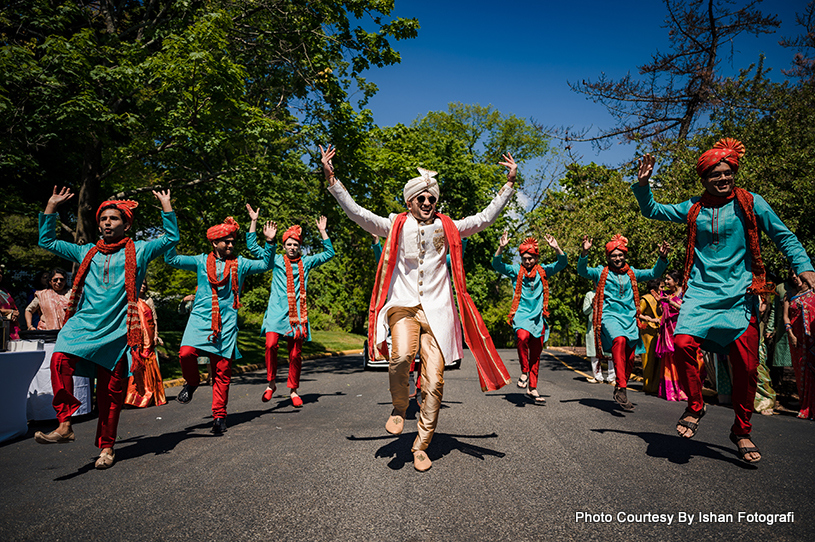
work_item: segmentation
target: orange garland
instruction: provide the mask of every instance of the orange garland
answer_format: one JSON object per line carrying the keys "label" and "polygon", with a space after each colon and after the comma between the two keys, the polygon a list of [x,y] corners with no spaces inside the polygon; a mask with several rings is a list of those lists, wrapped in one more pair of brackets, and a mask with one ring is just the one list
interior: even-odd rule
{"label": "orange garland", "polygon": [[[602,317],[605,285],[610,268],[607,265],[602,271],[598,281],[595,299],[595,307],[593,315],[593,325],[595,336],[595,344],[598,358],[604,359],[602,344]],[[627,263],[618,271],[613,271],[618,274],[626,273],[630,277],[636,311],[635,322],[640,329],[644,329],[646,323],[639,320],[640,312],[639,308],[640,302],[640,298],[636,279],[633,271]]]}
{"label": "orange garland", "polygon": [[88,252],[83,259],[76,273],[67,308],[65,315],[64,322],[76,313],[86,277],[93,257],[99,252],[107,255],[114,254],[124,247],[125,253],[125,288],[128,301],[126,323],[128,345],[135,348],[141,346],[142,336],[137,304],[138,298],[136,287],[137,268],[135,246],[133,240],[129,238],[124,238],[116,243],[106,245],[103,240],[99,240]]}
{"label": "orange garland", "polygon": [[533,278],[539,274],[542,282],[543,290],[543,304],[542,313],[545,318],[549,316],[548,304],[549,298],[549,286],[545,271],[543,270],[541,266],[536,264],[531,271],[527,271],[525,267],[521,266],[517,277],[514,295],[510,312],[508,318],[508,323],[511,327],[514,316],[518,310],[521,297],[523,280],[525,278],[535,279]]}
{"label": "orange garland", "polygon": [[697,219],[702,207],[711,208],[720,207],[735,198],[737,204],[741,209],[744,215],[747,244],[752,256],[751,268],[752,274],[752,283],[746,292],[758,294],[772,292],[772,284],[766,283],[766,273],[760,251],[760,236],[754,209],[754,198],[748,191],[735,186],[730,196],[725,198],[714,196],[706,191],[699,200],[691,208],[688,214],[688,231],[683,283],[687,285],[689,279],[694,259],[694,252],[697,234]]}
{"label": "orange garland", "polygon": [[[289,321],[296,338],[304,337],[308,334],[302,328],[308,324],[308,317],[303,263],[301,256],[294,260],[292,260],[285,255],[287,283],[287,294],[289,306]],[[300,315],[298,315],[293,277],[292,261],[296,261],[298,265],[300,293]]]}
{"label": "orange garland", "polygon": [[217,280],[216,257],[214,252],[210,252],[206,261],[207,278],[210,284],[212,293],[212,307],[211,328],[212,332],[208,337],[208,341],[214,341],[218,336],[222,330],[222,322],[220,312],[217,289],[227,284],[231,278],[231,285],[234,295],[233,308],[237,310],[240,306],[239,297],[240,289],[238,281],[237,258],[232,258],[224,261],[225,266],[223,272],[223,279]]}

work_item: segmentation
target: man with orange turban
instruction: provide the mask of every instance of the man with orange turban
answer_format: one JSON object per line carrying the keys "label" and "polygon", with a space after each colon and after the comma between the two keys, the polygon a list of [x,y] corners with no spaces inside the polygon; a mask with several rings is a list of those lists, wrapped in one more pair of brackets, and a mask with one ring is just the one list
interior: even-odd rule
{"label": "man with orange turban", "polygon": [[615,372],[616,382],[613,397],[623,410],[630,412],[634,410],[634,406],[627,398],[627,385],[633,366],[635,353],[644,353],[644,349],[640,336],[638,327],[645,324],[638,319],[640,302],[637,282],[644,280],[651,280],[662,275],[668,265],[667,256],[670,248],[667,242],[663,242],[658,249],[659,257],[651,270],[641,270],[630,267],[626,261],[628,239],[617,233],[605,247],[607,265],[588,268],[588,253],[593,244],[593,239],[583,235],[582,252],[578,261],[577,272],[580,276],[592,280],[596,285],[596,290],[593,322],[597,353],[611,351]]}
{"label": "man with orange turban", "polygon": [[[385,425],[386,432],[401,435],[409,402],[409,369],[418,349],[421,357],[422,399],[417,436],[413,444],[414,468],[420,472],[428,470],[433,465],[426,452],[436,428],[444,384],[443,373],[445,361],[462,359],[462,331],[477,364],[482,391],[495,390],[509,382],[509,375],[467,290],[462,255],[462,239],[485,229],[495,221],[512,196],[517,167],[510,154],[500,163],[509,169],[507,182],[498,192],[487,208],[480,213],[455,221],[435,210],[441,189],[433,171],[417,168],[420,174],[405,184],[402,195],[408,211],[386,217],[379,216],[359,206],[334,175],[332,160],[336,150],[330,146],[325,150],[321,148],[323,169],[329,190],[348,217],[369,233],[388,238],[379,262],[369,312],[369,354],[372,359],[376,348],[389,360],[389,380],[393,409]],[[447,262],[448,253],[460,312],[455,310]],[[388,356],[386,340],[390,329],[393,352]]]}
{"label": "man with orange turban", "polygon": [[171,267],[197,272],[197,288],[190,315],[182,339],[179,357],[183,376],[186,383],[176,399],[183,404],[189,404],[200,382],[197,360],[199,355],[207,355],[214,370],[212,403],[213,425],[211,431],[217,435],[226,431],[226,419],[232,360],[242,357],[237,348],[239,295],[246,275],[262,273],[270,269],[274,251],[275,223],[267,221],[263,231],[267,241],[262,260],[251,260],[235,254],[235,240],[239,225],[232,217],[227,217],[225,221],[209,228],[206,235],[212,246],[211,253],[194,256],[181,256],[173,249],[165,255],[165,260]]}
{"label": "man with orange turban", "polygon": [[750,438],[752,413],[757,385],[759,332],[758,321],[758,297],[773,288],[767,281],[760,248],[760,232],[767,234],[810,288],[815,287],[815,271],[802,245],[761,196],[735,186],[735,176],[745,149],[741,142],[729,138],[721,140],[699,157],[696,169],[704,188],[702,195],[678,204],[659,204],[654,201],[649,183],[656,159],[647,153],[639,162],[638,181],[631,186],[645,218],[688,224],[688,236],[684,274],[685,292],[675,331],[675,358],[680,368],[683,386],[688,394],[688,405],[676,426],[677,433],[686,438],[694,437],[705,411],[697,354],[700,347],[707,351],[728,354],[732,369],[733,388],[732,399],[735,418],[730,437],[745,462],[754,463],[760,460],[761,454]]}
{"label": "man with orange turban", "polygon": [[[315,221],[322,240],[323,252],[302,256],[301,249],[304,240],[301,226],[297,225],[292,226],[283,233],[284,255],[274,255],[272,278],[268,303],[260,334],[265,337],[266,345],[265,358],[267,370],[267,387],[260,399],[264,402],[271,400],[276,389],[279,340],[281,336],[286,338],[289,355],[289,366],[287,382],[292,404],[295,408],[303,407],[303,401],[297,392],[299,387],[302,364],[302,344],[311,340],[310,327],[308,316],[307,290],[310,271],[331,259],[335,253],[331,242],[326,232],[327,220],[324,215]],[[253,223],[247,235],[247,247],[254,256],[260,254],[260,248],[257,243],[254,228],[258,214],[247,205]]]}
{"label": "man with orange turban", "polygon": [[492,260],[492,265],[495,270],[514,281],[514,295],[508,319],[516,334],[518,355],[521,368],[521,375],[517,384],[519,388],[527,388],[527,395],[537,404],[545,404],[545,400],[539,393],[537,389],[540,355],[544,344],[548,338],[550,329],[548,323],[549,279],[568,265],[568,259],[554,237],[549,234],[545,235],[546,242],[557,253],[557,261],[544,266],[538,265],[539,259],[538,241],[530,236],[519,246],[520,264],[509,265],[504,263],[501,256],[509,241],[509,234],[505,231],[499,241],[499,246]]}
{"label": "man with orange turban", "polygon": [[139,356],[133,356],[132,349],[142,347],[142,334],[138,309],[138,293],[149,262],[174,247],[179,240],[179,234],[168,191],[152,192],[161,203],[164,235],[150,241],[134,241],[126,235],[133,225],[133,211],[139,203],[128,200],[113,200],[102,203],[96,214],[101,240],[94,244],[79,245],[57,239],[55,233],[56,209],[74,196],[68,188],[54,189],[45,210],[39,217],[40,246],[78,265],[63,326],[58,336],[51,362],[51,373],[54,396],[53,405],[57,414],[58,428],[50,433],[35,432],[35,440],[42,444],[71,442],[75,439],[70,418],[81,404],[73,395],[73,374],[97,378],[97,404],[99,411],[96,442],[101,452],[95,464],[97,469],[110,468],[115,460],[113,446],[116,439],[119,418],[125,395],[129,369],[139,363]]}

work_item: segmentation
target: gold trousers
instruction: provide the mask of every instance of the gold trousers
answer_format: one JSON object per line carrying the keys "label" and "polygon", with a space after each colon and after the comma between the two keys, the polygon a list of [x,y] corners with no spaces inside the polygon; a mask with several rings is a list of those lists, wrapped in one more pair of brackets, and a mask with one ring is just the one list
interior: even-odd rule
{"label": "gold trousers", "polygon": [[435,431],[442,399],[444,381],[443,377],[444,361],[441,351],[427,321],[426,316],[421,306],[408,308],[395,307],[388,310],[388,322],[391,332],[392,345],[389,366],[389,383],[394,413],[404,417],[409,403],[409,371],[411,362],[420,350],[421,368],[421,385],[422,403],[418,423],[418,433],[411,451],[426,450]]}

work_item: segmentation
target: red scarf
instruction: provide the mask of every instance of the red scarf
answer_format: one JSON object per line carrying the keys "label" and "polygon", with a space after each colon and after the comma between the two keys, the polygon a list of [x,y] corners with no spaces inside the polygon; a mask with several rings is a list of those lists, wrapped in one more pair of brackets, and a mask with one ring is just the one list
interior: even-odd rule
{"label": "red scarf", "polygon": [[[307,336],[304,327],[308,325],[308,321],[305,279],[302,257],[298,257],[296,260],[292,260],[287,256],[283,256],[286,264],[287,288],[287,295],[289,307],[289,321],[293,331],[295,339]],[[300,312],[298,315],[296,294],[294,286],[292,261],[298,263],[300,295]]]}
{"label": "red scarf", "polygon": [[766,282],[766,274],[760,251],[759,231],[753,205],[754,199],[751,193],[739,187],[735,187],[728,197],[716,197],[705,191],[700,200],[693,204],[688,214],[688,231],[683,283],[687,285],[693,264],[697,232],[697,219],[702,207],[711,208],[718,208],[735,199],[744,216],[746,241],[752,257],[751,267],[752,275],[752,283],[746,292],[758,294],[772,292],[773,285]]}
{"label": "red scarf", "polygon": [[607,278],[610,270],[619,275],[627,274],[631,282],[634,301],[636,311],[635,322],[640,329],[645,329],[646,323],[639,320],[640,312],[639,308],[640,302],[640,298],[636,279],[633,271],[627,263],[623,267],[618,270],[611,270],[609,266],[604,267],[598,281],[595,299],[595,306],[593,316],[593,323],[595,344],[597,355],[600,359],[604,359],[602,344],[602,316],[604,300],[604,291]]}
{"label": "red scarf", "polygon": [[[454,286],[456,291],[465,340],[476,360],[480,383],[482,391],[491,391],[499,389],[510,382],[509,374],[495,348],[486,326],[466,289],[466,279],[463,267],[462,244],[460,235],[452,220],[443,214],[436,213],[436,217],[441,220],[449,248]],[[369,310],[369,353],[372,359],[375,355],[376,341],[376,325],[379,313],[387,301],[391,279],[396,266],[399,240],[408,213],[402,213],[395,219],[379,262]],[[388,358],[387,343],[383,342],[379,351]]]}
{"label": "red scarf", "polygon": [[124,248],[125,252],[125,288],[128,302],[127,307],[126,325],[127,333],[127,344],[133,348],[140,347],[142,340],[142,335],[138,310],[138,295],[136,285],[137,266],[136,259],[135,245],[132,239],[126,237],[115,243],[106,245],[103,240],[99,240],[88,252],[83,259],[76,273],[67,308],[65,314],[64,323],[76,313],[83,289],[85,280],[93,258],[98,252],[108,255],[113,254]]}
{"label": "red scarf", "polygon": [[517,277],[514,295],[511,308],[508,319],[508,324],[512,326],[513,319],[518,309],[521,297],[522,290],[522,286],[524,278],[534,279],[535,276],[539,274],[543,288],[543,303],[542,314],[545,318],[549,316],[548,304],[549,298],[549,286],[545,271],[543,270],[541,266],[536,264],[530,272],[522,264]]}
{"label": "red scarf", "polygon": [[237,263],[237,258],[232,258],[223,261],[225,265],[222,278],[219,281],[217,277],[216,258],[214,252],[210,252],[207,258],[206,268],[207,272],[207,278],[210,284],[212,293],[212,307],[211,328],[212,332],[208,337],[208,341],[214,341],[219,335],[222,330],[222,323],[218,298],[218,289],[228,283],[231,276],[231,283],[232,291],[234,295],[233,308],[237,310],[240,306],[239,299],[239,289]]}

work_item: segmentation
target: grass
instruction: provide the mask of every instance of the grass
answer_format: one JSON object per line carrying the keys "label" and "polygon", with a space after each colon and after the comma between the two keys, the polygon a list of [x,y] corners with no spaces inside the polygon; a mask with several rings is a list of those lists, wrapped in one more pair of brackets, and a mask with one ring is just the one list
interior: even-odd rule
{"label": "grass", "polygon": [[[338,331],[320,331],[312,330],[312,341],[303,344],[303,355],[306,356],[348,350],[362,350],[365,336]],[[178,354],[183,333],[179,331],[162,331],[161,336],[165,344],[157,349],[161,366],[161,375],[164,380],[181,378],[181,369],[178,359]],[[265,339],[256,332],[252,331],[239,331],[238,338],[238,349],[243,357],[233,363],[233,367],[257,364],[265,365]],[[287,362],[288,356],[288,350],[285,340],[280,340],[279,359],[282,364]]]}

